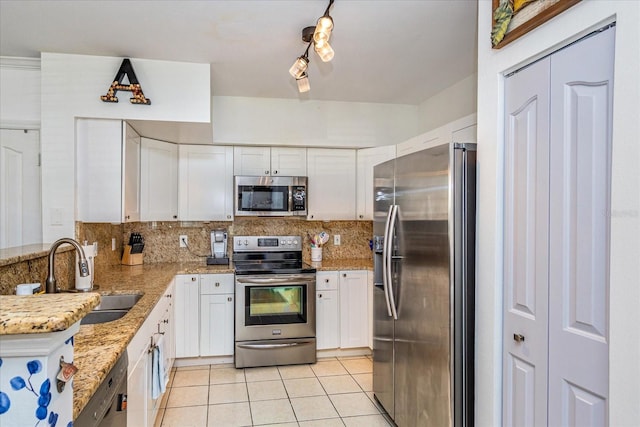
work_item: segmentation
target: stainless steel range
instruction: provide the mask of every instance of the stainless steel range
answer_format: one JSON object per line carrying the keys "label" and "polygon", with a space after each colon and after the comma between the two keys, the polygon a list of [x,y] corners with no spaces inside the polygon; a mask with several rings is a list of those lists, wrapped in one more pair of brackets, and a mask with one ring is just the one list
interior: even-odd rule
{"label": "stainless steel range", "polygon": [[298,236],[234,236],[233,241],[233,260],[236,274],[235,347],[235,368],[310,363],[316,363],[315,289],[316,285],[316,269],[302,261],[302,238]]}

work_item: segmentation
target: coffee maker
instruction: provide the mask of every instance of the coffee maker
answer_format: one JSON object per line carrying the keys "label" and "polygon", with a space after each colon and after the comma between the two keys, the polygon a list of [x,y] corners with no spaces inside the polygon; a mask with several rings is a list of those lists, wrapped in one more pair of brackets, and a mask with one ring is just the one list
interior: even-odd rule
{"label": "coffee maker", "polygon": [[211,232],[211,256],[207,258],[207,265],[214,265],[229,264],[229,259],[227,253],[227,242],[228,236],[226,230],[215,230]]}

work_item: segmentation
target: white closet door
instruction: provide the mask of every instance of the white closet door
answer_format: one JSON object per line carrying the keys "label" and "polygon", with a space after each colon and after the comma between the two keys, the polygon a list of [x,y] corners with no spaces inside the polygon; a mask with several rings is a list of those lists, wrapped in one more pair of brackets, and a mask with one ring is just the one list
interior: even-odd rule
{"label": "white closet door", "polygon": [[546,425],[547,418],[548,292],[548,263],[549,159],[549,59],[545,58],[505,79],[505,167],[504,256],[504,314],[503,405],[504,425],[522,427]]}
{"label": "white closet door", "polygon": [[0,129],[0,249],[37,243],[42,243],[41,197],[39,151],[39,131],[35,130],[24,131],[20,130]]}
{"label": "white closet door", "polygon": [[611,160],[611,139],[614,49],[615,30],[612,28],[582,41],[553,55],[551,59],[551,181],[550,249],[549,358],[549,425],[590,427],[607,425],[609,326],[609,268]]}

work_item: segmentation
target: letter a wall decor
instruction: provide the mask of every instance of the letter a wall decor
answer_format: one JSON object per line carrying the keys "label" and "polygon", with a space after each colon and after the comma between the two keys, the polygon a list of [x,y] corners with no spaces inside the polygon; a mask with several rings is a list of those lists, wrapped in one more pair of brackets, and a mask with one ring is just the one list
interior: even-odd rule
{"label": "letter a wall decor", "polygon": [[[145,97],[142,88],[138,81],[130,61],[128,58],[125,58],[122,63],[106,95],[100,96],[100,99],[105,102],[119,102],[116,94],[118,90],[129,91],[133,93],[133,97],[129,99],[132,104],[142,104],[149,105],[151,104],[151,100]],[[127,85],[122,84],[123,80],[126,75],[130,83]]]}

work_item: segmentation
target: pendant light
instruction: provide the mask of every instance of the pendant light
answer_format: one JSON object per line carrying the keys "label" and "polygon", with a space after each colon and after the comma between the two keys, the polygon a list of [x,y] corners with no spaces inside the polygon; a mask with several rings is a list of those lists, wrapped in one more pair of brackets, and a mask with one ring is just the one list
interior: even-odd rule
{"label": "pendant light", "polygon": [[302,30],[302,38],[303,42],[308,43],[307,47],[303,55],[297,58],[289,70],[289,74],[297,80],[298,89],[300,93],[307,92],[310,90],[310,86],[307,71],[309,62],[308,53],[310,47],[313,43],[315,52],[323,62],[328,62],[332,60],[334,56],[334,51],[329,42],[333,28],[333,20],[329,12],[334,0],[329,0],[329,4],[324,13],[317,21],[316,26],[306,27]]}

